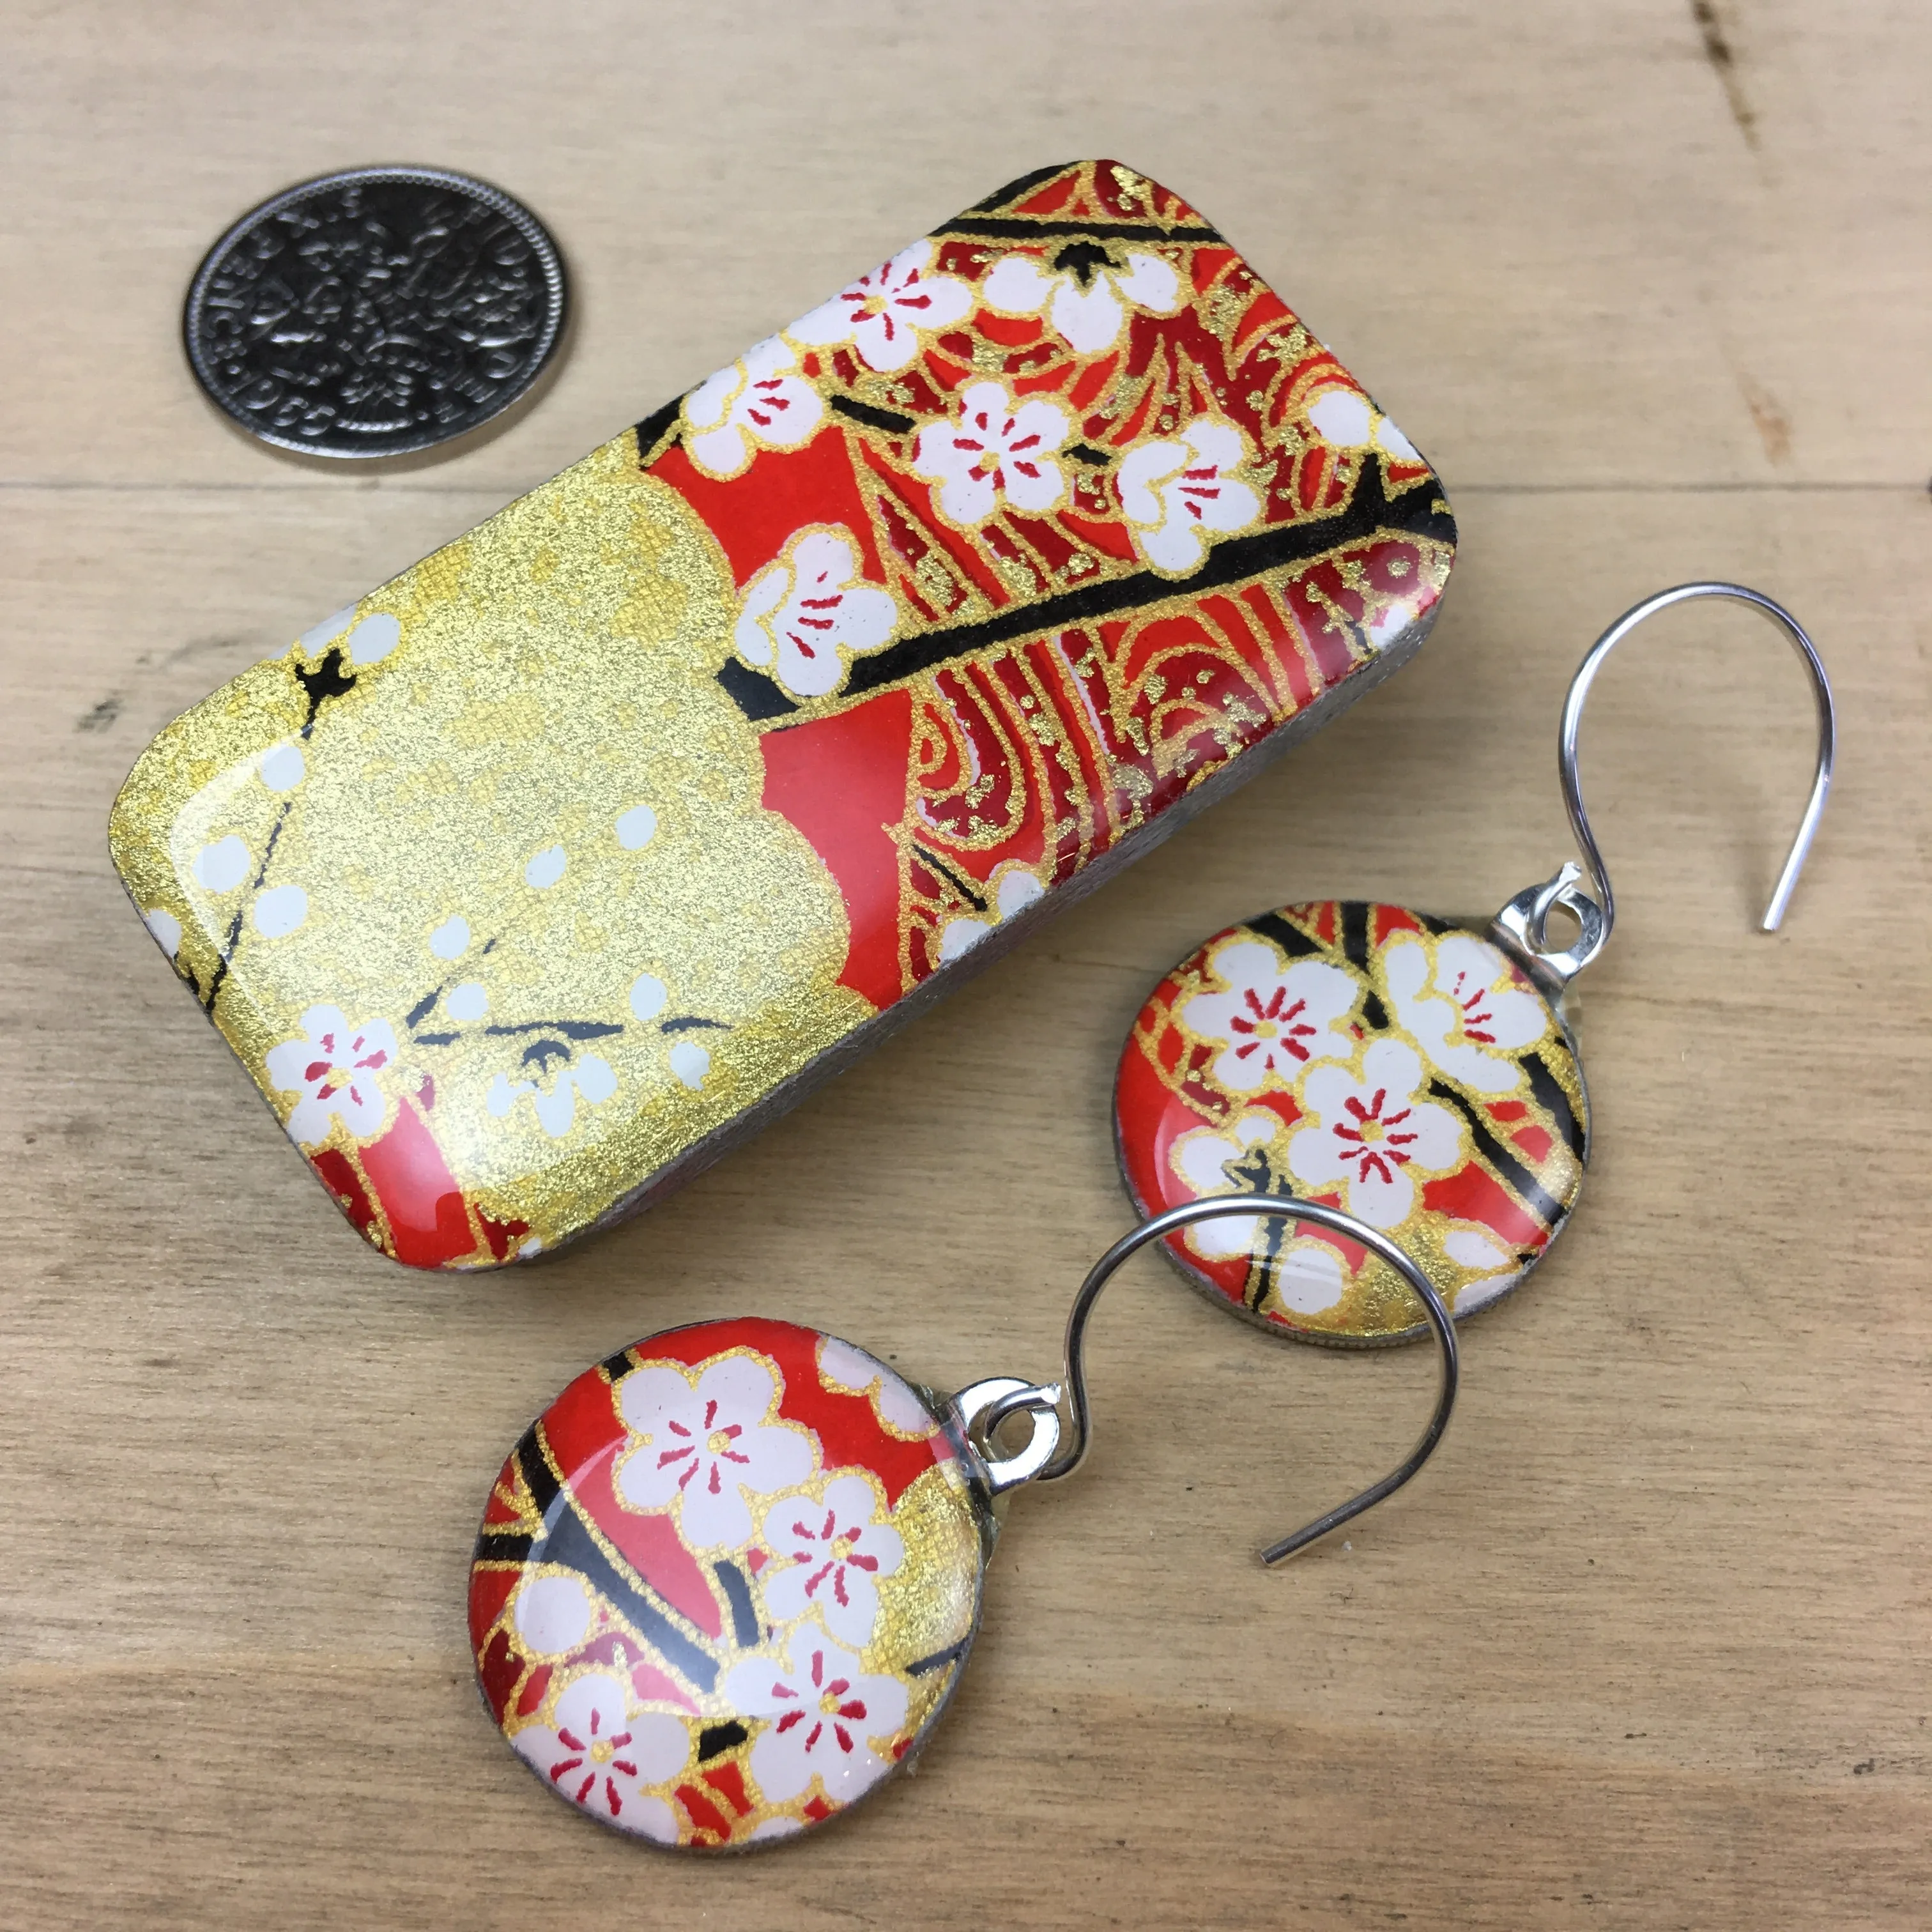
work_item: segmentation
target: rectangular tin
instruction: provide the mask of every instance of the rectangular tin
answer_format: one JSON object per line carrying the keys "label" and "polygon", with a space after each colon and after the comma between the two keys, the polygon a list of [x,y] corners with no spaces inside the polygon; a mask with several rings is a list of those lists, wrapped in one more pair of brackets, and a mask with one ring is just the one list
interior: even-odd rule
{"label": "rectangular tin", "polygon": [[1117,163],[1048,168],[994,194],[585,459],[233,681],[168,727],[143,753],[112,809],[112,858],[146,923],[350,1220],[382,1252],[416,1266],[484,1267],[547,1250],[660,1196],[1400,666],[1426,635],[1453,559],[1456,528],[1436,476],[1341,365],[1214,229],[1178,196]]}

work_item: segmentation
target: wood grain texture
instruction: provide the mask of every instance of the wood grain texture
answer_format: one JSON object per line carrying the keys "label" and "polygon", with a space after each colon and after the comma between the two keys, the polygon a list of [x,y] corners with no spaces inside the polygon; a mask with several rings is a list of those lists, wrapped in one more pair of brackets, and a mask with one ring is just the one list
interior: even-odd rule
{"label": "wood grain texture", "polygon": [[[0,1922],[8,1927],[1909,1927],[1932,1880],[1927,207],[1932,22],[1900,0],[704,8],[502,1],[0,4],[0,1412],[8,1442],[8,1554],[0,1569]],[[554,1264],[485,1280],[407,1276],[363,1250],[156,958],[106,860],[109,800],[145,739],[175,712],[768,332],[839,278],[1022,169],[1115,153],[1190,196],[1234,238],[1438,464],[1462,520],[1463,549],[1441,628],[1412,669],[754,1143],[640,1221]],[[1730,576],[1787,600],[1813,627],[1838,680],[1844,772],[1787,928],[1754,934],[1808,769],[1808,706],[1787,655],[1742,613],[1686,612],[1634,643],[1602,680],[1585,735],[1590,792],[1619,889],[1618,935],[1584,988],[1583,1047],[1596,1109],[1596,1162],[1578,1215],[1549,1265],[1466,1333],[1466,1394],[1424,1480],[1330,1549],[1264,1574],[1252,1550],[1378,1468],[1409,1438],[1427,1402],[1420,1352],[1364,1359],[1270,1344],[1184,1292],[1153,1260],[1124,1277],[1095,1331],[1096,1450],[1077,1482],[1017,1500],[990,1580],[986,1629],[952,1712],[914,1780],[901,1781],[820,1843],[732,1864],[677,1864],[543,1802],[496,1739],[470,1685],[460,1613],[470,1539],[491,1471],[530,1415],[584,1364],[654,1326],[768,1311],[820,1324],[939,1384],[1051,1370],[1066,1301],[1086,1262],[1124,1226],[1106,1108],[1118,1042],[1150,980],[1206,934],[1264,905],[1338,893],[1453,910],[1489,908],[1566,850],[1550,754],[1561,694],[1597,631],[1648,591],[1691,575]],[[244,206],[332,165],[418,159],[502,182],[554,226],[571,260],[580,317],[570,358],[544,403],[514,428],[447,464],[377,476],[326,473],[263,452],[202,404],[178,350],[178,305],[206,242]]]}

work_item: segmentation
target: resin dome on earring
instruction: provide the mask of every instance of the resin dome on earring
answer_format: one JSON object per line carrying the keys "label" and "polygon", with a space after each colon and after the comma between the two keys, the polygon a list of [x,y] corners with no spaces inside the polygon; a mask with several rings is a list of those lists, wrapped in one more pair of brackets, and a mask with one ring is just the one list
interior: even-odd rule
{"label": "resin dome on earring", "polygon": [[[1506,1294],[1538,1261],[1574,1206],[1587,1158],[1589,1116],[1581,1068],[1564,1021],[1527,972],[1478,931],[1390,905],[1330,902],[1287,907],[1218,933],[1161,980],[1144,1006],[1122,1052],[1114,1094],[1116,1144],[1129,1196],[1144,1216],[1214,1194],[1295,1194],[1331,1204],[1388,1234],[1420,1264],[1459,1318]],[[1186,1280],[1256,1320],[1306,1340],[1345,1345],[1392,1343],[1420,1334],[1414,1297],[1388,1265],[1342,1235],[1275,1218],[1234,1217],[1190,1226],[1162,1245]]]}
{"label": "resin dome on earring", "polygon": [[488,1501],[473,1560],[469,1624],[480,1690],[509,1744],[548,1787],[601,1823],[663,1846],[695,1850],[746,1847],[796,1834],[844,1811],[916,1753],[950,1696],[977,1626],[984,1563],[994,1533],[988,1498],[933,1402],[872,1356],[836,1338],[782,1321],[742,1319],[700,1324],[656,1335],[584,1372],[533,1423],[505,1463]]}
{"label": "resin dome on earring", "polygon": [[1448,1428],[1459,1390],[1458,1348],[1449,1310],[1419,1264],[1379,1231],[1325,1204],[1240,1195],[1190,1203],[1122,1235],[1088,1270],[1068,1313],[1062,1378],[1048,1384],[994,1375],[943,1398],[910,1383],[864,1350],[818,1330],[770,1319],[716,1320],[650,1336],[580,1374],[524,1432],[493,1485],[472,1562],[469,1624],[479,1689],[492,1718],[518,1757],[547,1788],[598,1823],[666,1849],[749,1850],[795,1838],[846,1811],[917,1754],[951,1698],[978,1628],[985,1569],[1008,1494],[1075,1474],[1092,1445],[1084,1337],[1098,1298],[1126,1259],[1178,1228],[1228,1217],[1286,1218],[1343,1234],[1372,1251],[1404,1281],[1437,1345],[1439,1375],[1429,1420],[1411,1452],[1387,1475],[1261,1550],[1264,1564],[1280,1563],[1394,1496],[1424,1467]]}
{"label": "resin dome on earring", "polygon": [[[1576,754],[1582,712],[1594,679],[1610,651],[1648,618],[1676,605],[1712,598],[1744,603],[1774,622],[1796,650],[1810,683],[1819,728],[1814,774],[1804,815],[1760,924],[1776,931],[1802,872],[1828,798],[1836,750],[1831,687],[1815,646],[1789,610],[1748,587],[1715,581],[1682,584],[1645,598],[1596,640],[1570,682],[1558,728],[1558,776],[1581,860],[1516,895],[1490,921],[1454,922],[1383,904],[1338,901],[1290,905],[1217,933],[1155,987],[1125,1043],[1116,1080],[1116,1145],[1129,1196],[1144,1216],[1213,1196],[1300,1197],[1336,1207],[1395,1240],[1459,1318],[1502,1298],[1539,1261],[1573,1211],[1589,1154],[1590,1119],[1582,1072],[1562,1007],[1565,989],[1607,944],[1616,916],[1610,881],[1583,804]],[[1361,1346],[1418,1336],[1413,1301],[1386,1262],[1340,1233],[1282,1217],[1232,1214],[1168,1234],[1162,1248],[1194,1286],[1261,1324],[1309,1341]],[[1558,910],[1575,922],[1575,938],[1560,946],[1549,928]]]}

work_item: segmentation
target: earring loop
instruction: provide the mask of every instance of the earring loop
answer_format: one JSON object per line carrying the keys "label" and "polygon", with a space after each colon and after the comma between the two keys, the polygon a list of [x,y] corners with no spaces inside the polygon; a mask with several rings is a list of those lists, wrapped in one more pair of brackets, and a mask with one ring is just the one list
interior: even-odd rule
{"label": "earring loop", "polygon": [[1277,1564],[1371,1508],[1408,1483],[1427,1462],[1446,1429],[1455,1405],[1459,1378],[1458,1352],[1453,1322],[1437,1289],[1415,1260],[1383,1233],[1334,1206],[1289,1196],[1240,1194],[1208,1197],[1186,1203],[1144,1221],[1108,1248],[1090,1270],[1072,1304],[1066,1333],[1064,1372],[1060,1383],[1016,1388],[976,1406],[970,1436],[982,1454],[1001,1463],[1034,1456],[1033,1442],[1013,1459],[1001,1459],[985,1446],[1006,1417],[1024,1412],[1034,1416],[1036,1431],[1050,1426],[1058,1451],[1023,1476],[1012,1475],[998,1485],[1003,1489],[1022,1480],[1052,1481],[1074,1473],[1090,1447],[1092,1430],[1084,1364],[1084,1336],[1094,1305],[1118,1268],[1140,1248],[1198,1221],[1233,1214],[1280,1217],[1322,1227],[1371,1251],[1396,1270],[1420,1301],[1438,1351],[1439,1376],[1436,1402],[1430,1421],[1408,1456],[1391,1473],[1261,1552],[1263,1564]]}
{"label": "earring loop", "polygon": [[[1569,688],[1559,728],[1558,772],[1566,810],[1592,891],[1586,895],[1574,882],[1583,874],[1568,863],[1551,880],[1519,895],[1497,916],[1496,927],[1533,967],[1560,987],[1594,959],[1608,940],[1616,919],[1611,882],[1584,806],[1579,772],[1578,740],[1582,710],[1598,670],[1615,646],[1647,619],[1676,604],[1712,596],[1743,603],[1761,611],[1784,630],[1804,664],[1811,685],[1819,728],[1814,778],[1804,814],[1760,925],[1765,932],[1778,929],[1808,856],[1828,795],[1835,757],[1835,710],[1829,682],[1815,646],[1793,616],[1775,601],[1744,586],[1718,581],[1700,581],[1661,591],[1634,607],[1604,632],[1586,656]],[[1558,952],[1549,948],[1545,927],[1549,910],[1559,903],[1578,919],[1582,932],[1568,950]]]}

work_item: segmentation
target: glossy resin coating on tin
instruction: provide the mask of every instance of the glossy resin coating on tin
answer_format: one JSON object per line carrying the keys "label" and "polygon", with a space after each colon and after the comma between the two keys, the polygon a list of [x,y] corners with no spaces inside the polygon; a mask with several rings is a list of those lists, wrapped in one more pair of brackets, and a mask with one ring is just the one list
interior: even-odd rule
{"label": "glossy resin coating on tin", "polygon": [[667,1846],[734,1849],[795,1834],[842,1811],[916,1752],[950,1695],[977,1625],[983,1564],[994,1532],[986,1490],[928,1400],[883,1364],[844,1341],[784,1322],[747,1318],[698,1324],[652,1336],[577,1378],[532,1426],[504,1466],[487,1506],[472,1568],[469,1623],[482,1694],[513,1749],[548,1787],[602,1822]]}
{"label": "glossy resin coating on tin", "polygon": [[[1117,1147],[1130,1198],[1144,1216],[1214,1193],[1298,1194],[1332,1204],[1389,1235],[1420,1264],[1458,1318],[1514,1288],[1565,1222],[1580,1191],[1588,1148],[1588,1109],[1580,1067],[1563,1022],[1528,976],[1484,935],[1403,908],[1352,902],[1290,906],[1217,934],[1160,982],[1143,1009],[1122,1052],[1114,1098]],[[1395,1342],[1419,1334],[1413,1297],[1384,1264],[1341,1235],[1254,1217],[1198,1222],[1168,1238],[1164,1250],[1192,1283],[1264,1323],[1308,1340],[1346,1344]]]}
{"label": "glossy resin coating on tin", "polygon": [[166,730],[140,760],[113,812],[112,856],[147,925],[356,1226],[386,1253],[416,1266],[486,1266],[545,1249],[652,1199],[1396,667],[1425,636],[1451,562],[1455,527],[1433,472],[1348,374],[1210,225],[1174,194],[1114,163],[1043,170],[944,225],[551,482],[238,678]]}

